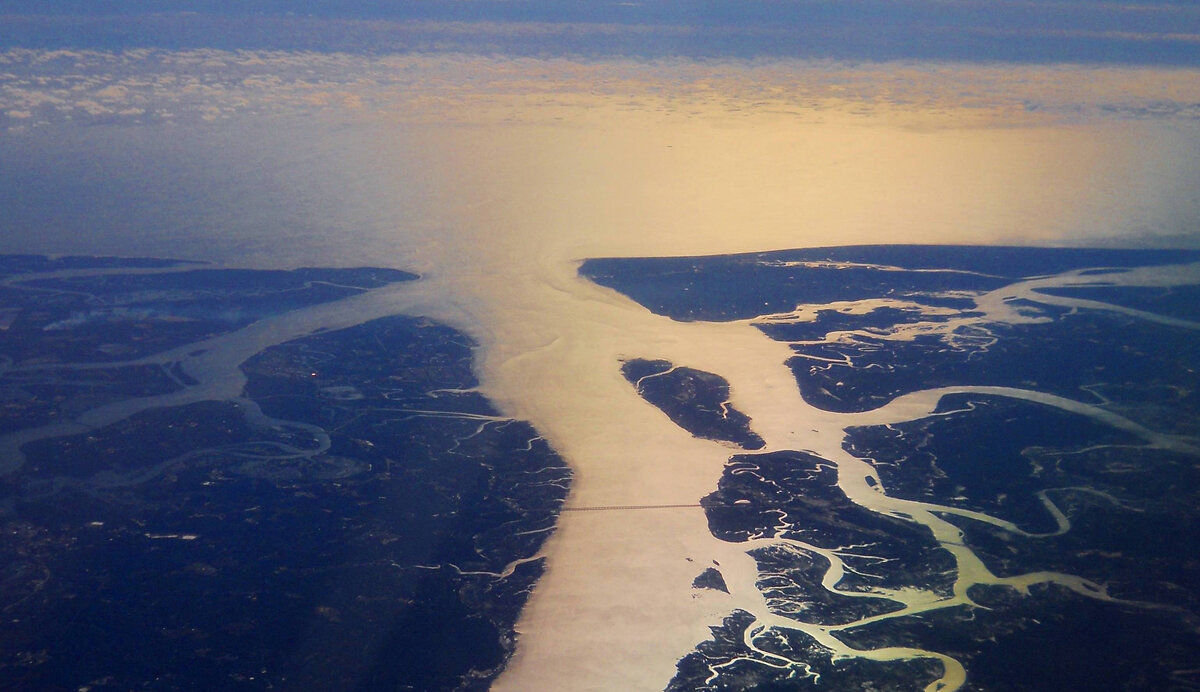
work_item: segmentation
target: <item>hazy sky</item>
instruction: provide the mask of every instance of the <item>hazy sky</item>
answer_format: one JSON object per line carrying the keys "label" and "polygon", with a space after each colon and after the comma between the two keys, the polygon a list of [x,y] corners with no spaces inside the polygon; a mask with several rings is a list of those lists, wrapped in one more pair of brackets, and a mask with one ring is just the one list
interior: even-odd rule
{"label": "hazy sky", "polygon": [[[584,0],[309,0],[303,3],[285,0],[0,0],[0,45],[35,47],[233,47],[332,50],[482,49],[525,54],[566,53],[592,55],[776,56],[872,59],[917,58],[1035,62],[1054,61],[1200,65],[1200,7],[1189,0],[885,0],[647,0],[608,2]],[[536,33],[451,30],[428,22],[495,22],[539,27]]]}

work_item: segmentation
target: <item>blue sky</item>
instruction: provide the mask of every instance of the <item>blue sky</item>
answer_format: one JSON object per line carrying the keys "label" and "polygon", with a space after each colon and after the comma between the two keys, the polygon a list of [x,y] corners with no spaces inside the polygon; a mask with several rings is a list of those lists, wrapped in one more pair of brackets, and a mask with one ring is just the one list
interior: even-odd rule
{"label": "blue sky", "polygon": [[[589,2],[577,0],[314,0],[291,2],[280,0],[0,0],[0,46],[117,48],[131,46],[311,49],[387,52],[430,48],[524,54],[816,57],[848,59],[936,59],[994,61],[1200,65],[1200,5],[1189,0],[1115,2],[1093,0],[635,0],[628,2]],[[477,35],[468,40],[439,32],[437,22],[537,23],[543,28],[535,38],[498,31],[481,43]],[[398,32],[396,23],[414,20],[435,23]]]}

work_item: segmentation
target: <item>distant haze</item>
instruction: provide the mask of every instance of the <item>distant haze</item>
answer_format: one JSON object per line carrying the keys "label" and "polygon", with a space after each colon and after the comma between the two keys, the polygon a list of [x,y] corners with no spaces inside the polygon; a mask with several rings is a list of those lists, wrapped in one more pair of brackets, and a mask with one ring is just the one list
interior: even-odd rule
{"label": "distant haze", "polygon": [[1200,72],[1186,68],[983,65],[921,62],[601,60],[438,54],[378,56],[208,49],[187,51],[10,51],[0,54],[0,201],[0,250],[173,256],[260,265],[392,263],[432,272],[475,255],[494,268],[533,248],[555,262],[601,255],[723,253],[815,245],[888,242],[1154,246],[1197,246],[1200,221]]}
{"label": "distant haze", "polygon": [[[1148,2],[989,0],[970,2],[963,0],[732,0],[604,2],[545,0],[501,2],[493,0],[322,1],[288,2],[283,0],[89,1],[0,0],[0,46],[47,47],[201,47],[371,51],[485,50],[528,55],[562,54],[715,57],[827,57],[847,59],[918,59],[1200,65],[1200,10],[1193,1],[1167,0]],[[536,31],[477,31],[480,24],[516,25]],[[477,27],[464,33],[462,24]]]}

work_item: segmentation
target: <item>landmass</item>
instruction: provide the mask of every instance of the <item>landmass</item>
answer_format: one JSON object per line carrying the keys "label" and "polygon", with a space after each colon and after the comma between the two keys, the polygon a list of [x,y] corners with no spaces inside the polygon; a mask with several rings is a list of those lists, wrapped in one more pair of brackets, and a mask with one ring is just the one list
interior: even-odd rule
{"label": "landmass", "polygon": [[752,430],[751,421],[747,416],[729,404],[729,385],[724,379],[711,373],[686,367],[677,367],[664,360],[632,359],[622,364],[622,373],[642,397],[663,411],[671,420],[697,437],[730,442],[744,449],[760,449],[764,441]]}
{"label": "landmass", "polygon": [[[809,411],[797,411],[797,425],[842,441],[819,452],[782,446],[764,433],[760,453],[732,455],[717,488],[701,501],[714,538],[743,546],[759,567],[756,583],[725,585],[758,592],[762,608],[733,610],[680,663],[669,690],[751,689],[922,689],[933,690],[1192,689],[1200,684],[1200,571],[1191,555],[1200,535],[1200,348],[1195,297],[1200,295],[1200,253],[1189,251],[901,246],[863,246],[710,257],[597,259],[584,262],[580,273],[673,320],[740,322],[792,347],[786,364]],[[688,363],[639,363],[632,376],[683,370]],[[671,418],[698,437],[728,439],[680,414]],[[659,392],[662,407],[677,406],[681,398]],[[714,568],[693,586],[711,588]],[[738,391],[721,391],[734,407]]]}
{"label": "landmass", "polygon": [[[540,547],[552,531],[571,478],[566,465],[528,423],[503,416],[479,393],[471,362],[475,344],[464,334],[419,317],[393,316],[267,345],[239,367],[244,389],[237,399],[152,405],[203,383],[189,377],[188,345],[240,338],[242,328],[416,278],[413,274],[385,269],[263,271],[210,269],[166,261],[6,258],[4,307],[17,313],[0,335],[0,382],[6,401],[3,432],[26,436],[20,464],[0,480],[0,606],[7,621],[0,638],[0,678],[13,690],[242,689],[486,689],[513,653],[516,618],[542,568]],[[80,415],[113,403],[139,403],[133,413],[98,427],[79,424]],[[64,263],[89,275],[47,277]],[[184,354],[179,361],[159,362],[163,353]]]}

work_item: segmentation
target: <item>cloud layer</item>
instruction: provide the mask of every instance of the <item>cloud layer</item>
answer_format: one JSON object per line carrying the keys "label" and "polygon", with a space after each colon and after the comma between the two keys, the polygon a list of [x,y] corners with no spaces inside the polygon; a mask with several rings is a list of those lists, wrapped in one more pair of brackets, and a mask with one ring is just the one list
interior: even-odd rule
{"label": "cloud layer", "polygon": [[123,51],[10,49],[0,54],[0,128],[19,129],[61,122],[116,122],[211,121],[239,115],[320,112],[350,115],[365,111],[383,112],[398,119],[434,122],[496,122],[514,118],[548,122],[567,117],[583,117],[596,104],[677,115],[701,108],[707,115],[770,111],[812,119],[831,109],[864,113],[885,111],[911,118],[915,126],[930,120],[957,125],[1042,122],[1096,118],[1175,118],[1192,120],[1200,116],[1200,69],[1064,65],[1009,65],[931,62],[856,62],[790,59],[729,60],[724,61],[542,58],[449,53],[373,55],[318,52],[136,49]]}

